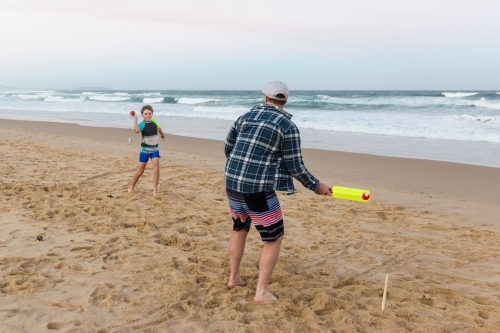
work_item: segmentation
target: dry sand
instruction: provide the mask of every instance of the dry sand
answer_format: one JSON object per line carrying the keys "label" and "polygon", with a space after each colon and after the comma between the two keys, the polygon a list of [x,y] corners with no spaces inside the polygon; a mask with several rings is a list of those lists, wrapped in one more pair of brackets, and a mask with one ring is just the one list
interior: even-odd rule
{"label": "dry sand", "polygon": [[[258,305],[253,302],[261,243],[255,228],[249,236],[241,271],[249,286],[227,290],[228,265],[227,242],[232,224],[224,191],[222,142],[170,136],[161,144],[160,197],[152,197],[152,169],[149,165],[134,193],[128,194],[127,189],[137,165],[138,136],[127,130],[83,127],[75,125],[0,120],[0,332],[212,332],[500,332],[500,209],[497,203],[500,169],[456,164],[304,149],[306,164],[311,172],[326,183],[371,189],[372,201],[367,204],[343,201],[317,196],[298,185],[298,195],[279,195],[285,218],[285,236],[280,257],[270,283],[270,290],[280,298],[276,303]],[[386,273],[390,274],[385,310],[381,311],[382,293]]]}

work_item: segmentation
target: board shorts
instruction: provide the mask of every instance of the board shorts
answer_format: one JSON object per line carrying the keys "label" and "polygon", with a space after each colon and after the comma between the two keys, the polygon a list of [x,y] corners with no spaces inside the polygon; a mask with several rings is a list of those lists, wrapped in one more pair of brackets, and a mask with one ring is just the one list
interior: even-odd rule
{"label": "board shorts", "polygon": [[261,236],[262,241],[272,241],[276,240],[284,234],[284,228],[281,208],[277,197],[275,191],[267,192],[259,192],[250,194],[237,192],[226,188],[226,192],[228,197],[231,214],[233,221],[233,230],[238,231],[243,229],[248,232],[250,228],[252,222]]}
{"label": "board shorts", "polygon": [[143,152],[141,151],[139,156],[139,160],[141,163],[145,163],[149,161],[150,157],[151,159],[156,158],[160,158],[160,154],[159,151],[149,152]]}

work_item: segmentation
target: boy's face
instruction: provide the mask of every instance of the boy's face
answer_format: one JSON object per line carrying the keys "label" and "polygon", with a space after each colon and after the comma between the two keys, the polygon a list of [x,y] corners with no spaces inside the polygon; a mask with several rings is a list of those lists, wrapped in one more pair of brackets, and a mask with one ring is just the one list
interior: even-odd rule
{"label": "boy's face", "polygon": [[147,109],[146,109],[142,112],[142,116],[144,120],[149,122],[150,121],[151,121],[153,114],[153,112]]}

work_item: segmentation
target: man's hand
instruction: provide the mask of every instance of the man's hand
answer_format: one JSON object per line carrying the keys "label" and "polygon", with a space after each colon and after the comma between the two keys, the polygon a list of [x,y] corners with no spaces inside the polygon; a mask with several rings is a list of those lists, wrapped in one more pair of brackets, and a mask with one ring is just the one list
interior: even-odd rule
{"label": "man's hand", "polygon": [[315,192],[316,194],[321,195],[331,195],[331,188],[329,187],[325,184],[321,182],[320,182]]}

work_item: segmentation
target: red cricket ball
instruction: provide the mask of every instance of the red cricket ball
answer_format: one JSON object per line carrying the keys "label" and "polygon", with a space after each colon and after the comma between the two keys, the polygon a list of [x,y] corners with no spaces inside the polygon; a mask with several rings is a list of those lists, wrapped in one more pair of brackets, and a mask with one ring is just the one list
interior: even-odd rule
{"label": "red cricket ball", "polygon": [[130,115],[133,116],[135,115],[135,111],[130,111]]}
{"label": "red cricket ball", "polygon": [[362,195],[362,199],[365,200],[369,200],[370,198],[370,194],[368,192],[364,192]]}

